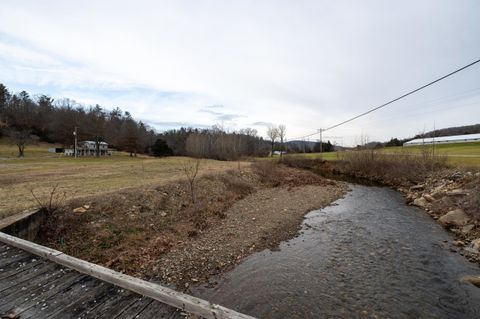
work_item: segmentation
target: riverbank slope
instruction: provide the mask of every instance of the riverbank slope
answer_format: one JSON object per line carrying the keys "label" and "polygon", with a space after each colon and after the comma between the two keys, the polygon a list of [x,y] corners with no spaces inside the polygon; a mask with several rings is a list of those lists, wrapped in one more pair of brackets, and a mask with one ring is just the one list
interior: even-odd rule
{"label": "riverbank slope", "polygon": [[169,284],[179,289],[186,289],[192,284],[206,281],[211,277],[232,268],[249,254],[267,248],[274,249],[282,241],[297,236],[304,214],[312,210],[324,207],[343,196],[347,188],[344,183],[326,179],[312,172],[283,166],[268,162],[258,162],[250,167],[203,175],[194,182],[195,201],[193,201],[189,183],[183,179],[168,183],[128,189],[110,193],[76,199],[51,212],[42,227],[38,241],[43,244],[80,258],[129,274]]}

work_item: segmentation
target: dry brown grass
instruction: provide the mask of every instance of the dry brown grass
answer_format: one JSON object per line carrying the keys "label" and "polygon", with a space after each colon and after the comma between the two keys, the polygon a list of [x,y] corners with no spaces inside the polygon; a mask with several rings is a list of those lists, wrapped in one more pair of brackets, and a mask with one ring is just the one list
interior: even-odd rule
{"label": "dry brown grass", "polygon": [[[131,158],[127,156],[114,156],[106,158],[62,158],[36,157],[21,159],[12,159],[0,161],[0,218],[28,209],[38,206],[38,201],[31,195],[32,191],[40,202],[47,202],[52,188],[57,184],[60,191],[65,192],[68,199],[76,198],[110,192],[127,188],[166,183],[184,178],[182,171],[182,162],[185,158],[178,157],[158,158],[145,157]],[[199,175],[221,172],[237,167],[239,163],[210,160],[202,160]],[[244,167],[248,165],[241,163]]]}
{"label": "dry brown grass", "polygon": [[447,166],[447,158],[443,156],[434,156],[430,152],[425,152],[421,154],[399,153],[394,156],[371,150],[364,151],[354,151],[344,152],[341,157],[343,166],[342,171],[358,177],[366,177],[377,181],[395,185],[399,185],[405,183],[418,183],[424,181],[431,173]]}
{"label": "dry brown grass", "polygon": [[[225,217],[224,212],[238,200],[253,192],[259,180],[249,171],[230,170],[224,173],[213,173],[198,178],[197,185],[196,202],[191,201],[188,181],[184,180],[150,187],[143,187],[104,194],[99,196],[91,196],[75,199],[58,211],[49,214],[41,231],[40,242],[81,258],[100,263],[130,273],[142,273],[142,267],[149,263],[151,258],[157,257],[170,249],[178,240],[183,241],[196,236],[216,224]],[[79,214],[72,212],[73,208],[88,205],[87,212]]]}

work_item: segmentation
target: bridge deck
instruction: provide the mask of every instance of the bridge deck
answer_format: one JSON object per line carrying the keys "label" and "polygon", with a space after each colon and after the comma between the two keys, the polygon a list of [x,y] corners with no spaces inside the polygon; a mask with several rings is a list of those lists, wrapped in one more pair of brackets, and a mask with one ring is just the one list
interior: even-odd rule
{"label": "bridge deck", "polygon": [[141,318],[178,318],[183,317],[179,310],[155,300],[145,297],[62,266],[19,249],[0,243],[0,318]]}

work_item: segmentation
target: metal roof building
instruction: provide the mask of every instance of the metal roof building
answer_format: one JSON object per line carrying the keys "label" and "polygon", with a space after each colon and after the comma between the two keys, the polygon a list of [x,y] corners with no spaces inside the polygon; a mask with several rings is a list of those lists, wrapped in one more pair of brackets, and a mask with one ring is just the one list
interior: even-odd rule
{"label": "metal roof building", "polygon": [[480,134],[469,134],[465,135],[446,136],[431,138],[421,138],[412,140],[404,143],[403,146],[427,145],[436,144],[458,143],[473,142],[480,142]]}

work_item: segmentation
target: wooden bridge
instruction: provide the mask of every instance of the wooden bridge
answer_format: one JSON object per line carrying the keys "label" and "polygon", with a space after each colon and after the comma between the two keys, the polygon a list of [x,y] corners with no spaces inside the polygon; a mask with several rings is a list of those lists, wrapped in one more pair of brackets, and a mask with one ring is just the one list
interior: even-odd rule
{"label": "wooden bridge", "polygon": [[183,318],[190,314],[195,318],[224,318],[253,319],[251,317],[189,295],[184,294],[151,282],[144,281],[64,254],[58,251],[0,232],[0,318],[7,318],[171,318]]}

